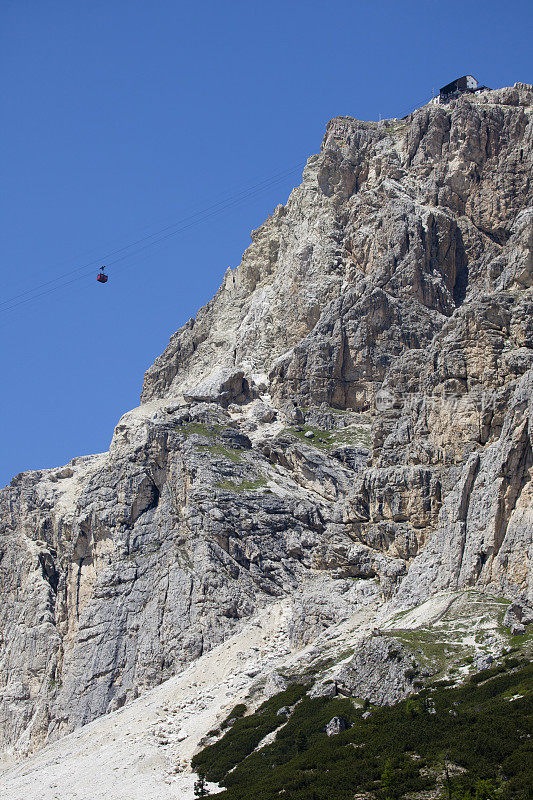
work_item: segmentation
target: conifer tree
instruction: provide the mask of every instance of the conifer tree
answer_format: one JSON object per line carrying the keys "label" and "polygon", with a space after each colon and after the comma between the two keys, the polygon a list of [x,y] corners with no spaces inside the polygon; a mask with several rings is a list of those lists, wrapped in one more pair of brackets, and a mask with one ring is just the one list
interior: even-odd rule
{"label": "conifer tree", "polygon": [[198,779],[194,784],[194,796],[200,798],[205,797],[209,795],[209,791],[207,787],[205,777],[200,775]]}
{"label": "conifer tree", "polygon": [[383,772],[381,775],[381,794],[384,800],[395,800],[398,794],[397,789],[397,777],[395,769],[394,769],[392,760],[390,757],[386,762]]}

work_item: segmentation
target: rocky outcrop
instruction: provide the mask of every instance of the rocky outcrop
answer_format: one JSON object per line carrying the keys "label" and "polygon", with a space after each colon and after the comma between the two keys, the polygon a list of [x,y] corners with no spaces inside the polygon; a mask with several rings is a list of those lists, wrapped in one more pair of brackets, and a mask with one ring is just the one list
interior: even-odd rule
{"label": "rocky outcrop", "polygon": [[345,720],[341,717],[333,717],[328,723],[326,727],[325,731],[328,736],[332,736],[337,735],[347,729],[348,725]]}
{"label": "rocky outcrop", "polygon": [[514,602],[509,605],[503,619],[503,624],[509,627],[513,635],[521,635],[525,634],[527,629],[526,626],[533,623],[533,608],[529,607],[522,603],[518,602]]}
{"label": "rocky outcrop", "polygon": [[[0,742],[22,753],[122,705],[169,677],[240,629],[258,610],[282,598],[291,598],[290,643],[298,648],[362,607],[388,602],[401,608],[424,600],[436,591],[475,587],[497,591],[518,602],[532,601],[533,282],[531,85],[518,84],[513,88],[464,95],[445,106],[425,106],[404,119],[374,123],[339,117],[329,122],[321,153],[309,159],[300,188],[256,231],[239,267],[228,271],[215,298],[171,338],[169,346],[145,375],[141,406],[120,419],[108,453],[74,461],[65,468],[21,474],[1,493],[0,574]],[[345,681],[357,679],[371,700],[389,703],[412,690],[413,667],[408,655],[390,656],[389,642],[373,636],[345,668]]]}
{"label": "rocky outcrop", "polygon": [[195,402],[219,403],[224,406],[229,405],[232,401],[241,402],[245,402],[249,397],[249,390],[248,383],[244,377],[244,372],[240,370],[224,369],[226,370],[217,370],[206,379],[196,386],[191,387],[184,395],[184,400]]}
{"label": "rocky outcrop", "polygon": [[364,698],[372,703],[388,705],[403,699],[413,692],[423,669],[413,656],[398,640],[378,635],[365,639],[358,643],[356,653],[337,673],[337,685],[348,694],[357,697]]}

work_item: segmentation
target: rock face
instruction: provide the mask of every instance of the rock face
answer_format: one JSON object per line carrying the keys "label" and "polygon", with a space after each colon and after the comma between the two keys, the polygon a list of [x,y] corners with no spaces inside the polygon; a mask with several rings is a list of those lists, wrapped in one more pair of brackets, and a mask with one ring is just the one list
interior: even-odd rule
{"label": "rock face", "polygon": [[[65,468],[21,474],[1,493],[0,584],[0,743],[23,753],[124,704],[171,675],[226,638],[273,598],[292,597],[291,643],[296,648],[363,605],[389,603],[401,608],[423,601],[438,591],[474,587],[496,590],[525,606],[533,601],[533,317],[532,86],[519,84],[511,88],[465,95],[445,106],[426,106],[403,119],[376,123],[338,117],[329,123],[320,154],[310,158],[300,185],[253,235],[240,266],[227,272],[215,298],[171,338],[169,346],[146,373],[141,405],[120,419],[108,453],[75,460]],[[374,640],[345,671],[379,670],[394,660]],[[401,696],[409,690],[409,665],[401,653],[396,662],[402,674]]]}
{"label": "rock face", "polygon": [[379,636],[365,638],[359,643],[355,654],[342,668],[337,674],[337,679],[342,687],[357,696],[364,697],[373,703],[390,705],[404,698],[413,692],[413,685],[420,674],[420,666],[409,651],[397,640]]}

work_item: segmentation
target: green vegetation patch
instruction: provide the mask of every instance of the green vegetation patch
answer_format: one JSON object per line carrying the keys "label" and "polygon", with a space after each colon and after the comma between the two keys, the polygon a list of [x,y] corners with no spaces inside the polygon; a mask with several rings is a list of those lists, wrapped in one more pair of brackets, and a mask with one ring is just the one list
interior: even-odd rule
{"label": "green vegetation patch", "polygon": [[[306,426],[299,430],[294,427],[291,427],[284,430],[284,434],[290,434],[304,442],[320,449],[327,450],[344,445],[359,446],[367,448],[371,447],[371,432],[369,427],[361,425],[351,425],[340,430],[328,431],[312,426]],[[305,434],[312,431],[314,437],[306,437]]]}
{"label": "green vegetation patch", "polygon": [[235,463],[240,463],[243,459],[242,449],[234,448],[212,441],[219,437],[220,433],[225,430],[224,426],[216,424],[207,424],[194,422],[175,425],[177,431],[187,437],[195,435],[211,441],[208,443],[198,441],[194,444],[199,448],[207,450],[214,455],[219,455]]}
{"label": "green vegetation patch", "polygon": [[248,707],[243,703],[239,703],[233,708],[224,721],[220,725],[221,729],[225,729],[235,720],[244,716]]}
{"label": "green vegetation patch", "polygon": [[402,122],[398,121],[390,124],[385,124],[383,129],[387,134],[393,135],[404,132],[409,126],[409,122]]}
{"label": "green vegetation patch", "polygon": [[509,641],[510,645],[513,650],[521,650],[531,655],[533,654],[533,631],[529,630],[525,634],[521,635],[509,635]]}
{"label": "green vegetation patch", "polygon": [[[486,635],[492,632],[498,633],[510,642],[509,631],[502,626],[502,619],[509,601],[497,597],[493,597],[474,591],[458,594],[444,615],[434,627],[401,628],[402,620],[412,609],[397,613],[390,626],[386,627],[386,633],[401,641],[415,656],[419,662],[431,668],[435,679],[442,678],[449,674],[463,670],[472,663],[475,655],[490,649]],[[475,636],[476,644],[471,641]]]}
{"label": "green vegetation patch", "polygon": [[[454,800],[531,800],[533,793],[533,665],[510,669],[508,661],[505,672],[484,676],[481,682],[470,681],[460,687],[433,687],[391,707],[373,708],[367,719],[350,698],[303,698],[304,686],[294,686],[267,701],[254,714],[237,721],[216,744],[206,748],[193,758],[193,769],[225,787],[216,797],[228,800],[346,800],[360,794],[379,800],[394,800],[428,796],[428,792]],[[333,716],[342,717],[350,728],[329,738],[324,729]],[[285,717],[276,717],[277,709],[296,704],[285,725]],[[278,728],[274,742],[256,750],[263,737]]]}
{"label": "green vegetation patch", "polygon": [[211,445],[198,444],[198,446],[209,451],[211,453],[215,455],[220,455],[229,460],[235,463],[240,463],[243,459],[241,450],[225,447],[217,444]]}
{"label": "green vegetation patch", "polygon": [[285,719],[283,715],[277,716],[278,710],[286,706],[292,706],[301,698],[308,687],[303,684],[294,684],[284,691],[271,698],[262,704],[253,715],[242,717],[236,720],[227,733],[217,742],[205,748],[192,759],[192,765],[194,770],[211,781],[220,782],[236,765],[241,763],[257,746],[263,738],[284,723]]}
{"label": "green vegetation patch", "polygon": [[236,483],[228,479],[224,479],[215,483],[215,488],[223,489],[223,490],[235,492],[253,492],[259,490],[267,485],[267,481],[264,477],[260,477],[255,480],[245,480],[239,483]]}
{"label": "green vegetation patch", "polygon": [[447,632],[437,629],[433,631],[427,629],[415,630],[407,630],[395,629],[389,632],[415,655],[418,660],[432,669],[437,677],[442,677],[443,673],[447,672],[452,665],[462,666],[472,651],[471,646],[453,640]]}
{"label": "green vegetation patch", "polygon": [[220,432],[224,430],[224,426],[216,424],[207,424],[196,422],[185,423],[176,425],[175,429],[186,436],[196,435],[211,439],[216,437]]}

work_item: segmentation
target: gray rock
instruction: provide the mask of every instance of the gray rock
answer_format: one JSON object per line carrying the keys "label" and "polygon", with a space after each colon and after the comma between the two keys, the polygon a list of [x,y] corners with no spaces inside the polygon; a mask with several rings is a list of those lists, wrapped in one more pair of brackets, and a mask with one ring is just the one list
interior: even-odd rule
{"label": "gray rock", "polygon": [[276,418],[277,415],[276,410],[261,400],[257,400],[254,404],[251,413],[252,418],[257,422],[264,424],[273,422]]}
{"label": "gray rock", "polygon": [[249,390],[247,382],[244,378],[244,373],[242,370],[220,369],[216,369],[208,378],[184,392],[184,399],[190,402],[196,402],[219,403],[226,406],[234,400],[243,401],[248,394]]}
{"label": "gray rock", "polygon": [[531,624],[533,621],[533,608],[524,603],[517,601],[510,603],[503,618],[503,624],[511,629],[511,633],[521,635],[526,632],[525,626]]}
{"label": "gray rock", "polygon": [[399,640],[385,635],[367,637],[359,642],[355,653],[336,673],[337,684],[353,696],[367,698],[370,702],[382,705],[389,705],[407,697],[416,690],[415,684],[423,669],[414,656]]}
{"label": "gray rock", "polygon": [[479,671],[484,670],[490,667],[494,663],[494,659],[491,655],[487,654],[488,655],[483,655],[478,657],[474,659],[473,664],[474,670]]}
{"label": "gray rock", "polygon": [[280,407],[280,410],[284,419],[288,424],[297,425],[304,422],[305,417],[301,409],[294,403],[289,401],[290,402],[283,402]]}
{"label": "gray rock", "polygon": [[525,635],[526,631],[526,626],[521,623],[515,623],[511,625],[511,633],[514,635]]}
{"label": "gray rock", "polygon": [[330,736],[337,735],[346,730],[349,726],[347,722],[341,717],[336,716],[331,719],[327,725],[325,731],[329,738]]}
{"label": "gray rock", "polygon": [[[25,753],[121,705],[176,673],[245,624],[259,608],[278,598],[286,600],[292,646],[303,647],[371,602],[409,607],[442,590],[474,588],[521,600],[509,624],[522,627],[533,621],[533,487],[533,379],[532,88],[520,83],[516,87],[462,97],[450,107],[424,106],[396,126],[337,117],[328,124],[321,153],[309,159],[299,188],[255,232],[238,268],[228,270],[217,295],[178,331],[145,376],[141,406],[119,420],[108,453],[73,460],[66,468],[23,473],[0,493],[0,745]],[[365,638],[337,676],[352,694],[388,704],[413,692],[418,666],[404,646],[385,635]],[[279,691],[286,677],[272,675],[263,691]],[[325,435],[297,438],[305,422]]]}

